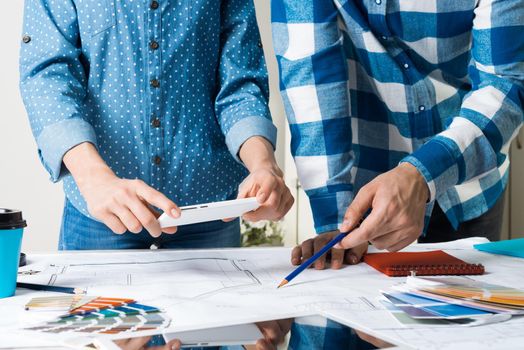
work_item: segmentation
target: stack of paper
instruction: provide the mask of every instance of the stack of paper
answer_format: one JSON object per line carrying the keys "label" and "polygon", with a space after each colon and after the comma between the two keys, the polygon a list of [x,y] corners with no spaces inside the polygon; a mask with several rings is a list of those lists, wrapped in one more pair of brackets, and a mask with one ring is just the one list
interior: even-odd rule
{"label": "stack of paper", "polygon": [[383,292],[383,302],[390,304],[388,309],[396,311],[395,316],[400,312],[416,320],[443,320],[453,323],[459,323],[465,325],[477,325],[507,320],[514,315],[524,315],[524,291],[507,287],[489,284],[465,278],[447,277],[440,278],[436,277],[430,278],[408,277],[407,282],[393,287],[392,291]]}
{"label": "stack of paper", "polygon": [[147,331],[166,328],[169,324],[169,318],[156,307],[140,304],[131,299],[119,298],[87,297],[81,299],[86,302],[81,306],[78,298],[68,296],[64,297],[35,298],[26,305],[26,309],[30,310],[51,308],[55,305],[65,306],[69,304],[69,311],[56,319],[25,329],[45,333],[60,334],[64,333],[115,334],[130,332]]}

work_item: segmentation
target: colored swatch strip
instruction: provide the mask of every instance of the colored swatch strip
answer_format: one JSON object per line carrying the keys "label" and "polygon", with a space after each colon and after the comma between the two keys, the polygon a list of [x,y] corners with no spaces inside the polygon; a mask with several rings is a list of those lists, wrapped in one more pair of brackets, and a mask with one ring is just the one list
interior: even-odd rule
{"label": "colored swatch strip", "polygon": [[144,315],[148,313],[153,313],[161,311],[157,308],[153,307],[136,303],[131,303],[131,304],[111,309],[106,309],[98,311],[89,312],[82,315],[69,315],[60,317],[61,320],[65,322],[75,320],[80,320],[99,319],[117,317],[122,317],[134,315]]}
{"label": "colored swatch strip", "polygon": [[110,309],[106,309],[81,315],[77,314],[59,318],[50,322],[34,327],[26,328],[29,330],[48,333],[60,333],[75,332],[105,334],[116,334],[126,332],[132,332],[158,329],[167,327],[171,320],[157,308],[132,302],[131,304]]}
{"label": "colored swatch strip", "polygon": [[524,291],[485,284],[479,287],[469,286],[447,285],[448,286],[427,287],[422,290],[424,290],[431,293],[453,297],[477,300],[490,303],[499,304],[516,307],[524,307]]}
{"label": "colored swatch strip", "polygon": [[97,297],[81,295],[67,295],[65,296],[39,297],[31,299],[25,306],[25,310],[47,310],[45,311],[54,310],[61,310],[68,311],[77,308],[90,302],[96,299]]}
{"label": "colored swatch strip", "polygon": [[488,316],[493,313],[460,305],[450,304],[445,302],[404,293],[394,292],[387,293],[383,292],[382,294],[392,303],[398,308],[414,318],[434,318],[451,319],[477,317]]}
{"label": "colored swatch strip", "polygon": [[84,333],[107,334],[117,334],[125,332],[132,332],[158,329],[167,327],[169,324],[169,319],[165,314],[159,313],[152,313],[152,314],[117,317],[101,319],[94,319],[69,322],[56,321],[47,323],[39,326],[28,328],[30,330],[47,333],[60,333],[77,332]]}
{"label": "colored swatch strip", "polygon": [[99,297],[85,304],[70,311],[70,314],[83,314],[91,312],[97,312],[106,309],[115,308],[136,302],[132,299],[122,298],[115,298]]}

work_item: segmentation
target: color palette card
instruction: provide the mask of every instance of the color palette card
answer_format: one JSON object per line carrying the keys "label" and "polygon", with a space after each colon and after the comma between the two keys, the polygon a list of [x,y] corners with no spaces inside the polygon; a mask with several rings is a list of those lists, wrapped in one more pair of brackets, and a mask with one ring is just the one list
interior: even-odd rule
{"label": "color palette card", "polygon": [[450,304],[435,300],[412,295],[407,293],[393,292],[383,292],[382,294],[397,307],[413,318],[453,319],[468,318],[476,317],[491,316],[492,313],[459,305]]}
{"label": "color palette card", "polygon": [[[478,301],[517,308],[524,308],[524,290],[517,289],[509,287],[491,284],[470,279],[458,278],[422,278],[416,277],[414,278],[423,281],[431,282],[424,285],[420,283],[417,289],[435,294],[469,300]],[[408,285],[411,280],[408,277]]]}

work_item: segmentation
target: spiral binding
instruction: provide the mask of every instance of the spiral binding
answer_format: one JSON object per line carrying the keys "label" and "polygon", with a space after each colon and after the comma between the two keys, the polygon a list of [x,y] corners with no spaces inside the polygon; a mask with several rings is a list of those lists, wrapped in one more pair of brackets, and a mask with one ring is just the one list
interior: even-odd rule
{"label": "spiral binding", "polygon": [[454,265],[444,264],[418,265],[395,265],[387,267],[386,272],[388,276],[407,276],[414,272],[418,275],[422,276],[426,275],[480,275],[484,273],[485,269],[482,264],[469,264],[465,263],[463,264],[458,264]]}

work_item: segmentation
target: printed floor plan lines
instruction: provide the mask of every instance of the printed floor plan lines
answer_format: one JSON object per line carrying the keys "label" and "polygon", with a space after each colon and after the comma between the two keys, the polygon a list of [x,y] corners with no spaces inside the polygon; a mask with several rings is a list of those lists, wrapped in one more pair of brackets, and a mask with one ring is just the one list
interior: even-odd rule
{"label": "printed floor plan lines", "polygon": [[[78,286],[90,292],[95,288],[106,286],[117,286],[129,288],[137,287],[141,288],[145,285],[161,284],[169,287],[170,292],[183,298],[179,301],[203,298],[231,289],[261,285],[261,281],[254,272],[245,267],[246,259],[233,259],[217,256],[173,258],[169,259],[157,258],[151,255],[146,255],[144,259],[121,259],[117,261],[103,261],[89,262],[75,261],[73,254],[73,259],[62,263],[56,262],[50,265],[40,273],[40,277],[49,276],[45,283],[49,285],[72,286]],[[93,279],[97,281],[95,285],[89,285]]]}

